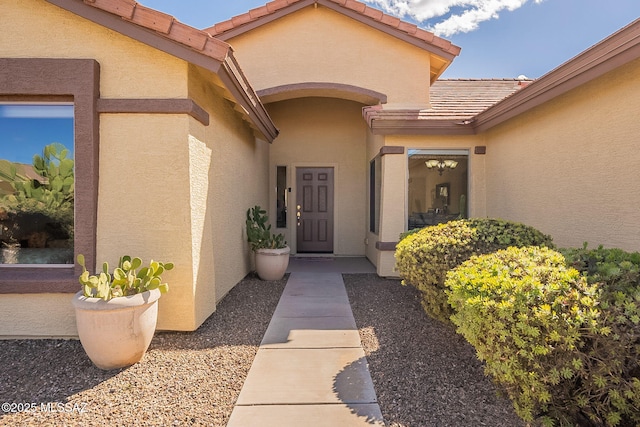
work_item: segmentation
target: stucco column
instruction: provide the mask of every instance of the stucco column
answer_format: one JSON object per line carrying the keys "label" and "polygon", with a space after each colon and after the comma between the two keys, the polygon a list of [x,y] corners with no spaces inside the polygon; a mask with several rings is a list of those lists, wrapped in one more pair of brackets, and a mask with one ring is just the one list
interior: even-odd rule
{"label": "stucco column", "polygon": [[406,182],[406,159],[404,147],[386,146],[380,150],[381,160],[381,180],[380,223],[379,240],[376,245],[378,252],[377,274],[384,277],[396,276],[394,255],[395,245],[399,239],[399,235],[405,230]]}

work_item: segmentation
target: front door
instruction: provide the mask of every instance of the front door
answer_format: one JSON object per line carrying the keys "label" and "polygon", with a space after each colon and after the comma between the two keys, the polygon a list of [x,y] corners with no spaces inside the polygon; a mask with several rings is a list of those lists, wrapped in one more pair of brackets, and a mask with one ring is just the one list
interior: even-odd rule
{"label": "front door", "polygon": [[297,252],[328,253],[333,253],[334,205],[334,169],[330,167],[326,168],[314,167],[296,169],[297,191],[296,213],[297,217]]}

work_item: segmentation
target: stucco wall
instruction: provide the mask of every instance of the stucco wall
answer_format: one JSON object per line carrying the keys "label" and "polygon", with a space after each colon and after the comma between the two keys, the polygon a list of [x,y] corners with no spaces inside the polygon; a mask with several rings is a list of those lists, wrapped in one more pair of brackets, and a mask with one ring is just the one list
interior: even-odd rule
{"label": "stucco wall", "polygon": [[162,276],[170,285],[170,293],[162,297],[159,304],[159,327],[183,330],[191,329],[195,323],[194,316],[194,284],[190,269],[192,262],[192,244],[190,208],[190,177],[189,170],[188,117],[183,115],[113,114],[102,114],[100,126],[101,141],[100,146],[101,169],[100,173],[98,207],[97,259],[116,263],[120,255],[127,254],[140,257],[145,261],[151,259],[174,262],[176,268]]}
{"label": "stucco wall", "polygon": [[[256,202],[266,204],[266,171],[268,143],[256,143],[249,127],[215,89],[213,76],[197,73],[184,61],[135,41],[42,1],[30,0],[10,0],[0,2],[0,25],[3,29],[0,57],[93,58],[100,63],[100,92],[102,98],[192,98],[209,112],[211,124],[207,127],[185,114],[100,114],[100,173],[98,203],[97,256],[99,263],[106,259],[112,267],[122,254],[175,262],[176,268],[162,276],[170,283],[170,292],[160,300],[158,329],[194,330],[215,310],[215,303],[248,272],[248,257],[243,233],[245,209]],[[0,295],[0,336],[76,336],[75,320],[69,294],[27,294],[23,295]]]}
{"label": "stucco wall", "polygon": [[[268,160],[270,144],[255,138],[250,128],[231,107],[230,103],[221,97],[218,90],[212,83],[214,79],[210,72],[191,65],[189,91],[192,98],[207,109],[210,115],[210,125],[205,127],[194,119],[190,119],[191,173],[194,252],[194,273],[196,301],[196,318],[198,326],[210,315],[217,302],[250,271],[250,251],[246,240],[245,221],[247,209],[257,204],[267,207],[268,203]],[[199,241],[199,250],[195,247]]]}
{"label": "stucco wall", "polygon": [[425,51],[322,6],[310,6],[244,34],[229,40],[247,76],[257,90],[288,84],[306,82],[327,82],[353,85],[384,93],[388,96],[389,106],[396,104],[425,106],[428,102],[430,71],[429,54]]}
{"label": "stucco wall", "polygon": [[100,93],[103,98],[162,98],[185,97],[187,93],[187,82],[184,77],[187,65],[181,60],[126,37],[41,0],[3,0],[0,4],[0,21],[2,25],[2,38],[0,44],[0,56],[20,58],[27,57],[52,58],[91,58],[97,60],[101,67]]}
{"label": "stucco wall", "polygon": [[[288,213],[288,229],[277,229],[278,233],[283,231],[294,252],[296,248],[295,196],[296,192],[295,173],[296,167],[334,167],[335,208],[334,251],[336,255],[365,255],[364,241],[367,228],[366,220],[368,211],[366,203],[368,162],[366,158],[366,125],[361,116],[362,105],[354,102],[327,98],[301,98],[267,105],[268,111],[281,133],[271,148],[269,176],[271,182],[270,189],[275,189],[276,166],[287,166],[288,178],[292,190]],[[270,190],[270,218],[275,219],[276,205],[275,190]]]}
{"label": "stucco wall", "polygon": [[564,246],[581,246],[586,240],[592,248],[600,245],[640,251],[640,188],[637,184],[638,156],[638,136],[640,132],[640,97],[637,92],[640,85],[640,60],[637,60],[503,125],[488,134],[487,163],[487,214],[526,223],[552,235],[557,245]]}

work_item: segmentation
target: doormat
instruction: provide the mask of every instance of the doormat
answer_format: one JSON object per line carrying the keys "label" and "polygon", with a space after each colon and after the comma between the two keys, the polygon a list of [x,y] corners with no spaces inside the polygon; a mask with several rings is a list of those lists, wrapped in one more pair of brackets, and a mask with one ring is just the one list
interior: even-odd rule
{"label": "doormat", "polygon": [[294,259],[300,261],[304,262],[308,261],[313,262],[333,262],[334,260],[333,258],[325,257],[294,257]]}

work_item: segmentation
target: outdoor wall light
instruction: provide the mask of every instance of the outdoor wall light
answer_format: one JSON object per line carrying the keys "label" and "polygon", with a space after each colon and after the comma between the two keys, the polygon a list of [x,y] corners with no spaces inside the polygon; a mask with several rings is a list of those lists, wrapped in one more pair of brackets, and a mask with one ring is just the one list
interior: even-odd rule
{"label": "outdoor wall light", "polygon": [[430,159],[425,162],[426,167],[429,169],[437,169],[440,175],[442,175],[443,171],[447,169],[454,169],[458,166],[458,162],[453,160],[444,160]]}

